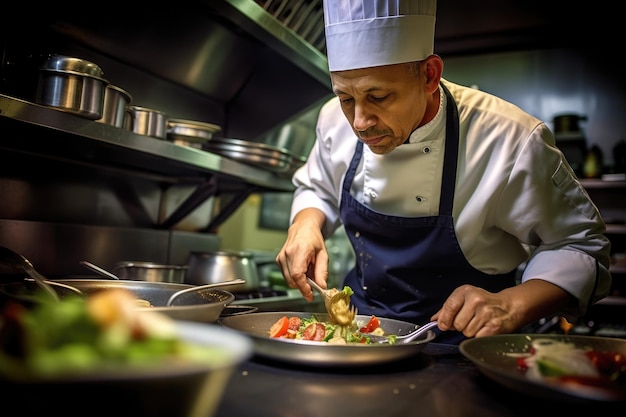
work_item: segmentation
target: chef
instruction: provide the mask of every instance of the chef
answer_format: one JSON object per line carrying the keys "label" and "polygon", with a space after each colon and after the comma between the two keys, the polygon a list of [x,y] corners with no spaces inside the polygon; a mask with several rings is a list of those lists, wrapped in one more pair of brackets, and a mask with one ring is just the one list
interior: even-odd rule
{"label": "chef", "polygon": [[434,51],[436,0],[327,0],[323,1],[330,78],[335,96],[321,108],[316,128],[316,141],[305,164],[292,176],[295,189],[287,238],[276,259],[290,288],[298,288],[308,301],[314,298],[307,276],[325,288],[328,275],[328,255],[324,241],[343,223],[357,260],[343,283],[353,289],[352,301],[360,314],[397,319],[421,325],[437,319],[441,342],[459,343],[465,338],[515,332],[542,318],[559,315],[574,323],[592,304],[606,296],[610,288],[609,260],[610,246],[600,214],[579,183],[545,123],[498,97],[442,79],[443,61]]}

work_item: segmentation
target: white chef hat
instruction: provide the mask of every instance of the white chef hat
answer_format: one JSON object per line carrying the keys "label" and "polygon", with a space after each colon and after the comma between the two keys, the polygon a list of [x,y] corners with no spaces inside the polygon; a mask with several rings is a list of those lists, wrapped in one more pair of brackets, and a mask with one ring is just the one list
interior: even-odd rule
{"label": "white chef hat", "polygon": [[330,71],[339,71],[417,61],[421,61],[433,53],[436,6],[436,0],[324,0],[323,4],[328,62]]}

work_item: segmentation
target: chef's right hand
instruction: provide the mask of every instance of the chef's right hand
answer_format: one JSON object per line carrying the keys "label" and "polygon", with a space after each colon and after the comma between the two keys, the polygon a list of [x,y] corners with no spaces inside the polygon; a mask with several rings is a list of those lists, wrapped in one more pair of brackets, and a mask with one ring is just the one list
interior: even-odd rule
{"label": "chef's right hand", "polygon": [[323,288],[327,288],[328,270],[328,255],[321,229],[325,221],[325,216],[319,209],[309,208],[298,212],[288,230],[286,241],[277,256],[276,261],[281,270],[286,283],[291,288],[298,288],[307,301],[313,301],[313,290],[306,280],[307,276],[315,281]]}

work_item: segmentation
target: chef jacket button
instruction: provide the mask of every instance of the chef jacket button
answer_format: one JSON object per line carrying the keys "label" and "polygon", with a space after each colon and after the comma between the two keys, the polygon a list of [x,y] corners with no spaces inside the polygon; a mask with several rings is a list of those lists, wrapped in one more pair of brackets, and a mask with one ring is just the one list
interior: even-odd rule
{"label": "chef jacket button", "polygon": [[373,191],[370,191],[369,194],[372,199],[376,199],[377,197],[377,193]]}
{"label": "chef jacket button", "polygon": [[358,238],[360,237],[360,232],[356,231],[358,232],[355,232],[355,237]]}
{"label": "chef jacket button", "polygon": [[423,153],[426,154],[430,153],[431,152],[431,148],[429,146],[425,146],[422,150]]}
{"label": "chef jacket button", "polygon": [[417,202],[421,203],[422,202],[426,201],[426,199],[424,197],[420,196],[416,196],[415,198]]}

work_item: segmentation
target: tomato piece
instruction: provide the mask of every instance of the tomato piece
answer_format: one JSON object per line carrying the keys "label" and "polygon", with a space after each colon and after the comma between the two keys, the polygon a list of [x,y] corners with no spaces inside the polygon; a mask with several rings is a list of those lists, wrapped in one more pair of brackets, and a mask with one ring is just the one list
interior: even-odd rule
{"label": "tomato piece", "polygon": [[312,323],[305,328],[301,337],[305,340],[321,341],[324,340],[326,331],[324,324],[318,322]]}
{"label": "tomato piece", "polygon": [[376,316],[372,315],[368,322],[365,326],[360,328],[359,331],[363,333],[370,333],[376,329],[380,326],[380,322],[378,318]]}
{"label": "tomato piece", "polygon": [[297,331],[300,327],[302,324],[302,320],[301,318],[296,316],[293,316],[289,318],[289,329],[292,330]]}
{"label": "tomato piece", "polygon": [[280,337],[286,334],[289,328],[289,319],[285,316],[283,316],[272,325],[269,331],[269,336],[275,338]]}
{"label": "tomato piece", "polygon": [[520,371],[524,372],[528,370],[528,366],[524,357],[520,357],[516,359],[516,363],[517,367]]}
{"label": "tomato piece", "polygon": [[609,376],[619,379],[624,377],[622,376],[626,371],[626,355],[619,352],[603,352],[592,350],[585,353],[602,375]]}

